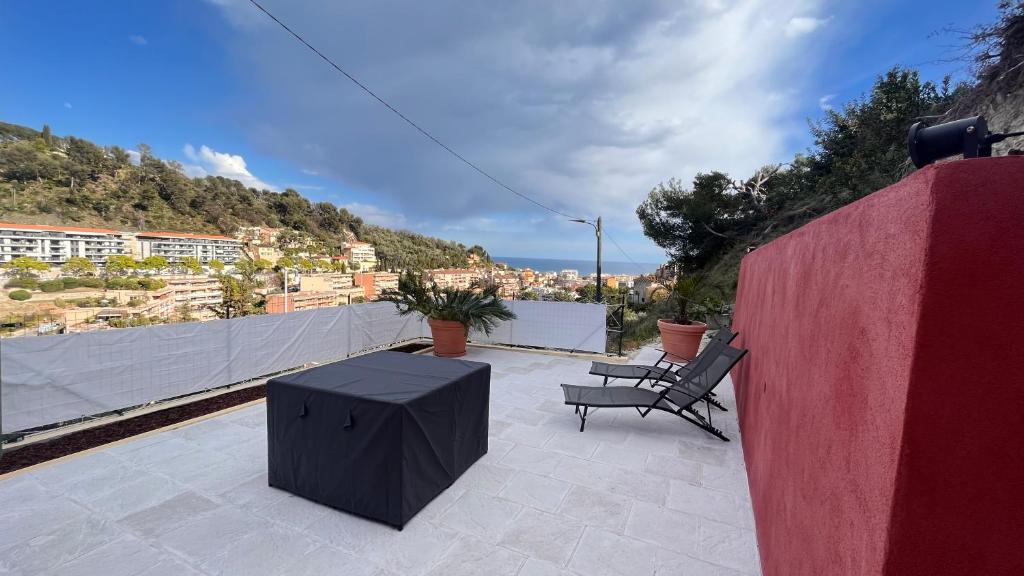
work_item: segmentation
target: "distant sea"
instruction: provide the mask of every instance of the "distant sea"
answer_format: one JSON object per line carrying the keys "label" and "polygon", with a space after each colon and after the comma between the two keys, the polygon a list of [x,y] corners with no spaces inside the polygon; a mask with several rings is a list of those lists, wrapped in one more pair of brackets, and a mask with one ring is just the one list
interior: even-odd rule
{"label": "distant sea", "polygon": [[[596,272],[595,260],[587,260],[557,259],[516,257],[492,256],[492,260],[498,263],[505,263],[511,267],[519,269],[528,268],[541,272],[556,272],[566,269],[576,269],[583,277]],[[640,262],[636,263],[604,260],[602,264],[602,275],[614,275],[621,274],[636,275],[653,273],[661,264]]]}

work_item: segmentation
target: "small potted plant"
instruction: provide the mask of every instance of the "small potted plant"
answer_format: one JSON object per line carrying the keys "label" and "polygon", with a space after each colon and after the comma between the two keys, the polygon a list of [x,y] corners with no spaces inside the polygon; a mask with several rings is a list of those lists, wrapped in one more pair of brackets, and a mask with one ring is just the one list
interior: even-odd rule
{"label": "small potted plant", "polygon": [[703,318],[707,311],[704,303],[706,299],[702,287],[702,277],[680,273],[673,282],[666,285],[669,300],[675,314],[670,318],[659,319],[657,323],[662,339],[663,350],[672,358],[688,361],[696,356],[700,343],[707,328],[706,323],[694,319],[699,317]]}
{"label": "small potted plant", "polygon": [[394,302],[401,315],[419,313],[426,317],[430,326],[434,344],[434,355],[444,357],[459,357],[465,355],[467,334],[473,329],[489,334],[500,321],[510,320],[516,317],[497,294],[497,286],[482,288],[476,287],[468,289],[440,288],[435,285],[425,286],[421,275],[409,271],[400,276],[398,290],[385,292],[379,300]]}

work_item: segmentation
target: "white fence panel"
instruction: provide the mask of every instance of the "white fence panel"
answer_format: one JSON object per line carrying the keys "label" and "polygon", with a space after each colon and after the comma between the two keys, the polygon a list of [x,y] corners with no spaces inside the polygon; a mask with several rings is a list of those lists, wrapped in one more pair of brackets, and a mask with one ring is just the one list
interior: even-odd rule
{"label": "white fence panel", "polygon": [[[2,398],[2,432],[7,433],[143,404],[248,380],[313,362],[322,363],[338,360],[359,352],[415,338],[431,336],[427,322],[419,315],[400,316],[391,303],[371,303],[342,307],[214,321],[111,330],[82,334],[4,339],[0,345],[0,394]],[[518,319],[500,324],[490,337],[476,333],[469,335],[473,342],[520,345],[597,352],[605,352],[605,309],[603,305],[513,300],[510,304]]]}
{"label": "white fence panel", "polygon": [[606,349],[606,306],[602,304],[584,304],[580,303],[514,300],[508,303],[518,318],[501,324],[488,336],[479,332],[472,332],[469,337],[473,342],[518,345],[603,353]]}

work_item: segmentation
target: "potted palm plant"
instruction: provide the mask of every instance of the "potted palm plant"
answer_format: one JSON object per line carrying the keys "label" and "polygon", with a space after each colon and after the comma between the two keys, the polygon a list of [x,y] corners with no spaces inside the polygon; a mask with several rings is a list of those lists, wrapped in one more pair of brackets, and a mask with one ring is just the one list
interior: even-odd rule
{"label": "potted palm plant", "polygon": [[384,292],[380,300],[394,303],[402,315],[419,313],[426,317],[430,326],[434,344],[434,355],[444,357],[459,357],[465,355],[467,335],[472,328],[489,335],[498,322],[514,319],[515,315],[504,303],[498,295],[496,286],[482,288],[476,287],[468,289],[440,288],[435,285],[425,286],[421,275],[406,271],[400,278],[397,291]]}
{"label": "potted palm plant", "polygon": [[673,317],[660,319],[657,322],[664,350],[668,355],[677,359],[690,360],[696,356],[701,340],[707,328],[706,323],[694,319],[698,317],[703,317],[707,311],[704,304],[705,296],[702,287],[702,277],[680,273],[673,282],[667,284],[664,289],[668,291],[668,299],[672,306]]}

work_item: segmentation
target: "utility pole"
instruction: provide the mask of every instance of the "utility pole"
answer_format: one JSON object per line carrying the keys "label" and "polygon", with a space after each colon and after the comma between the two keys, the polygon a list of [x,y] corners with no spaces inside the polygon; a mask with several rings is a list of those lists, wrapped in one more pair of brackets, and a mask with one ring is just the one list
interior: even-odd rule
{"label": "utility pole", "polygon": [[283,286],[284,290],[283,301],[283,309],[282,313],[287,313],[288,293],[288,268],[283,266]]}
{"label": "utility pole", "polygon": [[572,219],[573,222],[588,224],[594,227],[597,244],[596,275],[597,275],[596,284],[596,299],[597,303],[602,303],[602,276],[601,272],[602,256],[602,218],[598,216],[596,223],[583,219]]}
{"label": "utility pole", "polygon": [[602,228],[602,219],[599,215],[595,229],[597,244],[597,249],[596,272],[597,276],[596,295],[596,299],[598,303],[602,302]]}

